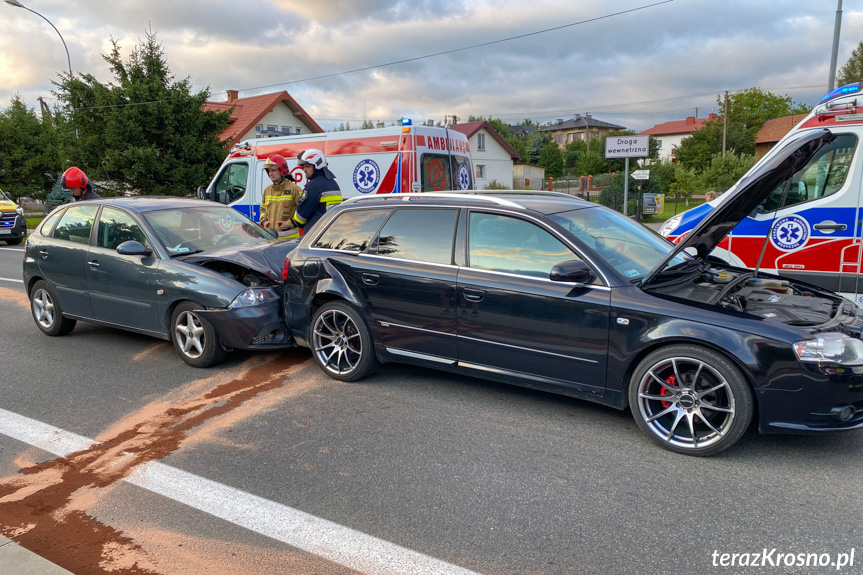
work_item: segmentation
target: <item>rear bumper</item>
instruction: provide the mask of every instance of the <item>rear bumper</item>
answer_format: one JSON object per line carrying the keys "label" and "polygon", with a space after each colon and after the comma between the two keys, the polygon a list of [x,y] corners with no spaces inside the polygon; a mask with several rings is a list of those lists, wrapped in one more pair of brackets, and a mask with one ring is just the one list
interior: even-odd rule
{"label": "rear bumper", "polygon": [[281,308],[281,302],[275,302],[264,305],[234,309],[202,310],[195,312],[202,317],[207,319],[216,331],[223,346],[227,348],[253,350],[271,350],[295,347],[296,345],[285,323]]}

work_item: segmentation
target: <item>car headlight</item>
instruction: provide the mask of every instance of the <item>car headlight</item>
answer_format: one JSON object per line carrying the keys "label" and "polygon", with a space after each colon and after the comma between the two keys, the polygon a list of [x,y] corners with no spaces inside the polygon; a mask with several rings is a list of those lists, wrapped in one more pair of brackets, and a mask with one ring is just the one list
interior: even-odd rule
{"label": "car headlight", "polygon": [[792,345],[799,360],[803,362],[822,363],[832,363],[842,365],[863,365],[863,341],[837,332],[818,334],[815,339],[799,341]]}
{"label": "car headlight", "polygon": [[19,207],[16,208],[16,213],[21,216],[23,217],[24,213],[24,212],[23,208],[19,206]]}
{"label": "car headlight", "polygon": [[673,217],[666,221],[660,228],[659,233],[664,237],[666,237],[674,230],[680,225],[682,218],[682,214]]}
{"label": "car headlight", "polygon": [[234,298],[228,308],[233,309],[261,305],[267,303],[280,300],[279,294],[275,291],[269,288],[249,288]]}

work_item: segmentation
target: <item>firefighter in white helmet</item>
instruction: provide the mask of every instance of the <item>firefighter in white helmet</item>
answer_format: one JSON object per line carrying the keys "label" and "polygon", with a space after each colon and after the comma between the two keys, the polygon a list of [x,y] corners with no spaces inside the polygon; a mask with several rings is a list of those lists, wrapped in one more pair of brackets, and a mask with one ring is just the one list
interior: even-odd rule
{"label": "firefighter in white helmet", "polygon": [[307,149],[300,153],[297,158],[307,177],[307,181],[294,215],[294,222],[306,233],[318,221],[328,208],[343,201],[340,188],[335,179],[335,175],[329,170],[325,156],[322,151],[315,149]]}

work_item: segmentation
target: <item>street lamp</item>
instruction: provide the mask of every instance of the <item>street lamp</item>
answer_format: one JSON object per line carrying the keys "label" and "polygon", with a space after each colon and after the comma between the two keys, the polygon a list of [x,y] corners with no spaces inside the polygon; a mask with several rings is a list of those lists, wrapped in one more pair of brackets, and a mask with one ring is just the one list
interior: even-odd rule
{"label": "street lamp", "polygon": [[11,6],[16,7],[22,8],[31,12],[35,14],[45,20],[57,33],[61,40],[66,51],[69,70],[70,80],[72,76],[72,72],[71,61],[67,45],[66,45],[65,41],[59,31],[46,17],[39,13],[27,7],[22,4],[17,0],[5,0],[5,2]]}

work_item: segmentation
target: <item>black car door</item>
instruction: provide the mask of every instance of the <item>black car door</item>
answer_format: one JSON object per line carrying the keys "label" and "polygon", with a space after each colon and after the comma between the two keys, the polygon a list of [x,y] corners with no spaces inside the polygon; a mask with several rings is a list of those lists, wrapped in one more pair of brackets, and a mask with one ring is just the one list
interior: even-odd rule
{"label": "black car door", "polygon": [[115,248],[125,241],[134,240],[151,247],[142,229],[132,216],[116,208],[104,207],[99,216],[95,245],[90,248],[87,260],[87,275],[91,301],[96,319],[116,325],[155,332],[160,331],[160,319],[155,307],[157,275],[159,268],[159,259],[154,255],[146,256],[120,255]]}
{"label": "black car door", "polygon": [[444,363],[454,363],[456,356],[456,320],[458,309],[455,297],[457,266],[453,265],[453,247],[458,211],[454,208],[414,209],[401,208],[394,211],[383,226],[369,254],[361,257],[363,269],[361,280],[369,305],[376,341],[393,354]]}
{"label": "black car door", "polygon": [[556,391],[602,394],[605,386],[609,321],[610,289],[597,283],[580,286],[549,280],[550,269],[558,263],[579,259],[578,255],[537,222],[508,215],[471,210],[466,228],[467,266],[459,269],[457,299],[462,310],[458,317],[458,358],[460,367],[518,378],[526,385],[537,387],[557,387]]}

